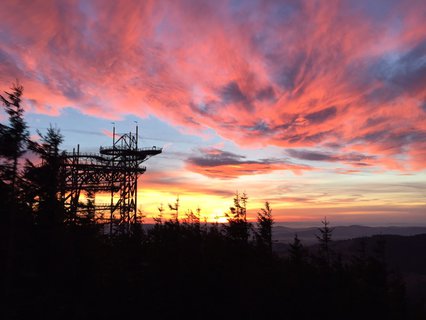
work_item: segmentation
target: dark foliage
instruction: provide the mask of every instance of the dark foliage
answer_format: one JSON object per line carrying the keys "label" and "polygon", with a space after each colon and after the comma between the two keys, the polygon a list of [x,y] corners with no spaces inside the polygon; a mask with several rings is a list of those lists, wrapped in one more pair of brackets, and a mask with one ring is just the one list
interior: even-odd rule
{"label": "dark foliage", "polygon": [[272,252],[272,230],[273,224],[272,209],[268,201],[265,204],[265,208],[261,208],[261,210],[257,214],[257,230],[256,234],[257,242],[260,247],[265,247],[268,251]]}
{"label": "dark foliage", "polygon": [[323,225],[323,227],[319,228],[320,234],[316,236],[319,242],[319,246],[321,258],[323,263],[324,263],[328,266],[330,265],[331,253],[330,247],[330,243],[332,240],[332,236],[333,228],[329,227],[330,223],[327,219],[326,216],[321,222]]}
{"label": "dark foliage", "polygon": [[12,85],[11,92],[5,92],[5,94],[0,96],[3,107],[8,116],[8,124],[0,124],[0,199],[1,203],[0,208],[0,222],[9,224],[12,228],[17,216],[11,212],[24,211],[21,205],[20,192],[17,186],[19,182],[19,160],[25,152],[29,134],[27,128],[24,118],[24,110],[21,104],[21,97],[23,93],[23,87],[17,83]]}
{"label": "dark foliage", "polygon": [[150,228],[142,229],[135,225],[132,234],[109,237],[102,236],[97,225],[85,225],[70,227],[53,226],[47,229],[37,225],[21,227],[15,249],[17,253],[16,268],[8,274],[13,285],[6,289],[5,310],[8,318],[24,318],[28,317],[77,319],[102,318],[124,318],[133,314],[159,318],[202,318],[269,319],[278,317],[285,312],[286,318],[309,319],[349,319],[369,318],[406,319],[404,289],[401,279],[390,273],[380,259],[373,255],[359,256],[351,261],[332,263],[327,269],[313,257],[307,254],[296,237],[288,258],[280,258],[262,249],[254,242],[240,243],[228,238],[224,227],[199,223],[177,223],[174,219]]}
{"label": "dark foliage", "polygon": [[246,244],[250,236],[251,224],[247,222],[247,205],[248,197],[244,192],[241,196],[237,191],[233,199],[234,205],[230,207],[230,212],[225,214],[229,223],[225,228],[227,238],[233,242],[237,243]]}
{"label": "dark foliage", "polygon": [[62,179],[61,164],[63,160],[63,153],[60,152],[59,147],[63,140],[63,137],[58,129],[50,127],[45,135],[39,132],[40,142],[29,141],[29,150],[35,154],[41,162],[40,164],[35,164],[31,161],[27,160],[23,177],[23,194],[27,203],[33,210],[38,224],[50,225],[53,224],[61,224],[64,220],[64,211],[60,200],[60,196]]}
{"label": "dark foliage", "polygon": [[[23,87],[17,83],[12,86],[12,93],[5,92],[5,96],[0,95],[0,99],[3,103],[5,110],[9,117],[9,125],[0,125],[0,155],[3,159],[1,169],[1,177],[4,182],[8,182],[11,186],[12,191],[15,192],[16,183],[18,176],[18,159],[24,154],[28,137],[28,133],[27,126],[23,118],[24,110],[21,104],[21,97],[23,93]],[[12,196],[16,196],[16,194],[12,194]]]}
{"label": "dark foliage", "polygon": [[304,262],[304,261],[306,254],[305,250],[296,233],[294,240],[289,246],[289,259],[290,263],[297,267],[301,267]]}

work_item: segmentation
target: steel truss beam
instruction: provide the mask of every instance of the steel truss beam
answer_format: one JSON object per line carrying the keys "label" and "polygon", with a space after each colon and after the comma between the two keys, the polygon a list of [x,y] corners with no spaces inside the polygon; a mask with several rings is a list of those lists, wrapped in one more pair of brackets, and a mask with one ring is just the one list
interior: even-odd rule
{"label": "steel truss beam", "polygon": [[[146,171],[146,167],[140,165],[151,157],[161,153],[163,148],[138,148],[138,127],[136,127],[136,134],[130,133],[123,134],[116,139],[115,128],[113,128],[113,142],[111,147],[100,147],[99,153],[81,153],[78,148],[71,153],[67,153],[62,167],[64,186],[61,192],[62,203],[66,209],[67,222],[77,224],[85,220],[95,220],[102,223],[110,223],[110,233],[122,227],[127,228],[138,219],[137,210],[137,187],[138,177]],[[95,204],[95,193],[107,193],[110,198],[110,204]],[[86,198],[85,203],[79,199],[83,193]]]}

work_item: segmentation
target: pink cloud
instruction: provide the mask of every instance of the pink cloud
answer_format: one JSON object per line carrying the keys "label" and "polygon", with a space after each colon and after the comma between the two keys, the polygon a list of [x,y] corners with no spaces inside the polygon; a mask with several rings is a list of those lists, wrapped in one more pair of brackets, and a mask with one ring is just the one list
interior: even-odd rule
{"label": "pink cloud", "polygon": [[[223,1],[208,2],[192,1],[167,2],[157,1],[128,1],[118,4],[102,1],[84,2],[79,6],[67,1],[4,1],[0,17],[2,47],[0,51],[0,86],[6,88],[17,77],[24,85],[29,104],[36,113],[58,114],[62,108],[72,106],[87,114],[110,118],[132,113],[142,116],[152,113],[191,132],[201,132],[207,127],[243,146],[273,145],[288,148],[309,148],[334,144],[340,153],[362,152],[370,155],[369,164],[400,170],[421,170],[426,168],[426,158],[423,151],[426,132],[426,110],[421,107],[426,102],[426,83],[424,15],[426,8],[424,1],[412,1],[409,6],[403,0],[390,3],[386,1],[364,1],[350,2],[274,1],[236,4]],[[247,172],[269,172],[283,164],[246,164]],[[226,166],[219,169],[231,177],[246,172]],[[189,169],[211,175],[205,168],[189,164]]]}

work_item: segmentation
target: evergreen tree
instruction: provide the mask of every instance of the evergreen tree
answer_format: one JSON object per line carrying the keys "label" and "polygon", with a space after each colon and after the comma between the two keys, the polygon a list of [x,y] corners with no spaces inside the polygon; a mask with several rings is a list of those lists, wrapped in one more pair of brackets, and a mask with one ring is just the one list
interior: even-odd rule
{"label": "evergreen tree", "polygon": [[37,155],[41,159],[41,164],[35,164],[28,159],[25,168],[25,176],[27,199],[32,202],[32,206],[36,212],[36,216],[38,223],[47,224],[58,224],[64,221],[64,216],[63,207],[60,201],[60,193],[62,189],[63,177],[61,170],[61,165],[64,158],[64,153],[60,152],[59,147],[63,140],[63,137],[59,129],[50,127],[45,135],[38,132],[40,138],[40,142],[29,141],[29,149]]}
{"label": "evergreen tree", "polygon": [[246,243],[248,242],[251,225],[247,221],[247,205],[248,197],[244,192],[241,196],[237,191],[233,200],[234,206],[230,208],[230,212],[225,214],[228,221],[228,225],[225,229],[227,235],[229,239]]}
{"label": "evergreen tree", "polygon": [[179,201],[179,197],[178,195],[174,204],[168,204],[169,208],[173,213],[172,214],[172,220],[173,220],[178,223],[179,221],[179,208],[180,206]]}
{"label": "evergreen tree", "polygon": [[256,233],[258,244],[267,248],[272,253],[272,227],[274,222],[272,215],[272,209],[270,206],[269,202],[265,202],[265,208],[262,208],[257,214],[257,235]]}
{"label": "evergreen tree", "polygon": [[322,221],[323,227],[317,229],[320,231],[320,235],[316,235],[317,239],[318,239],[320,248],[320,252],[325,261],[328,266],[330,265],[330,243],[332,240],[332,233],[334,229],[329,227],[330,223],[327,219],[326,216]]}
{"label": "evergreen tree", "polygon": [[201,214],[201,209],[199,208],[197,208],[195,212],[193,210],[189,209],[186,212],[184,220],[183,220],[185,224],[192,228],[199,229],[201,220],[200,218]]}
{"label": "evergreen tree", "polygon": [[157,208],[159,212],[158,216],[154,217],[153,219],[157,226],[158,224],[158,226],[162,225],[163,221],[164,209],[163,203],[162,202],[158,208]]}
{"label": "evergreen tree", "polygon": [[27,217],[25,208],[22,204],[20,193],[18,189],[19,176],[19,160],[25,152],[29,133],[23,117],[24,113],[24,109],[21,105],[21,97],[23,93],[23,87],[16,82],[11,88],[12,92],[5,92],[5,95],[0,95],[0,99],[3,105],[5,111],[8,116],[8,124],[0,124],[0,232],[6,241],[1,240],[0,252],[2,252],[2,274],[7,275],[5,279],[0,279],[2,283],[2,288],[10,289],[15,287],[14,279],[10,276],[17,267],[19,234],[25,220],[21,219]]}
{"label": "evergreen tree", "polygon": [[0,99],[3,103],[5,110],[9,117],[9,125],[0,125],[0,155],[1,159],[0,168],[0,173],[2,182],[10,186],[12,198],[16,200],[17,196],[17,192],[16,188],[18,176],[18,163],[19,159],[25,152],[29,134],[27,126],[23,117],[24,111],[23,107],[21,105],[21,97],[23,93],[23,87],[17,83],[12,85],[12,93],[5,92],[5,96],[0,95]]}
{"label": "evergreen tree", "polygon": [[301,265],[303,261],[304,252],[304,248],[300,240],[297,235],[298,234],[295,234],[293,243],[289,243],[289,259],[291,263],[297,266]]}
{"label": "evergreen tree", "polygon": [[86,205],[87,215],[86,213],[87,222],[91,223],[92,222],[94,221],[95,217],[95,192],[92,190],[88,190],[86,193]]}

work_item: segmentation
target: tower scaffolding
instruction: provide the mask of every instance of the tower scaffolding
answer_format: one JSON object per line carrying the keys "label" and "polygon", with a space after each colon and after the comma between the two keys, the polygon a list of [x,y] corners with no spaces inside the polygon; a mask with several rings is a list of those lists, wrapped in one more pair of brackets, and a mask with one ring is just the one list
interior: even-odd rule
{"label": "tower scaffolding", "polygon": [[[137,197],[138,177],[146,172],[146,167],[141,164],[151,157],[162,153],[162,147],[138,148],[138,129],[136,125],[136,133],[129,132],[120,136],[116,140],[115,126],[113,130],[113,141],[111,146],[100,147],[99,153],[81,153],[78,146],[70,153],[66,153],[63,164],[64,184],[61,194],[62,202],[66,210],[66,219],[68,223],[77,224],[87,220],[110,224],[110,234],[117,230],[118,226],[127,228],[138,220],[137,207]],[[95,193],[109,194],[110,199],[109,203],[97,204],[95,200]],[[87,201],[80,201],[83,193]]]}

